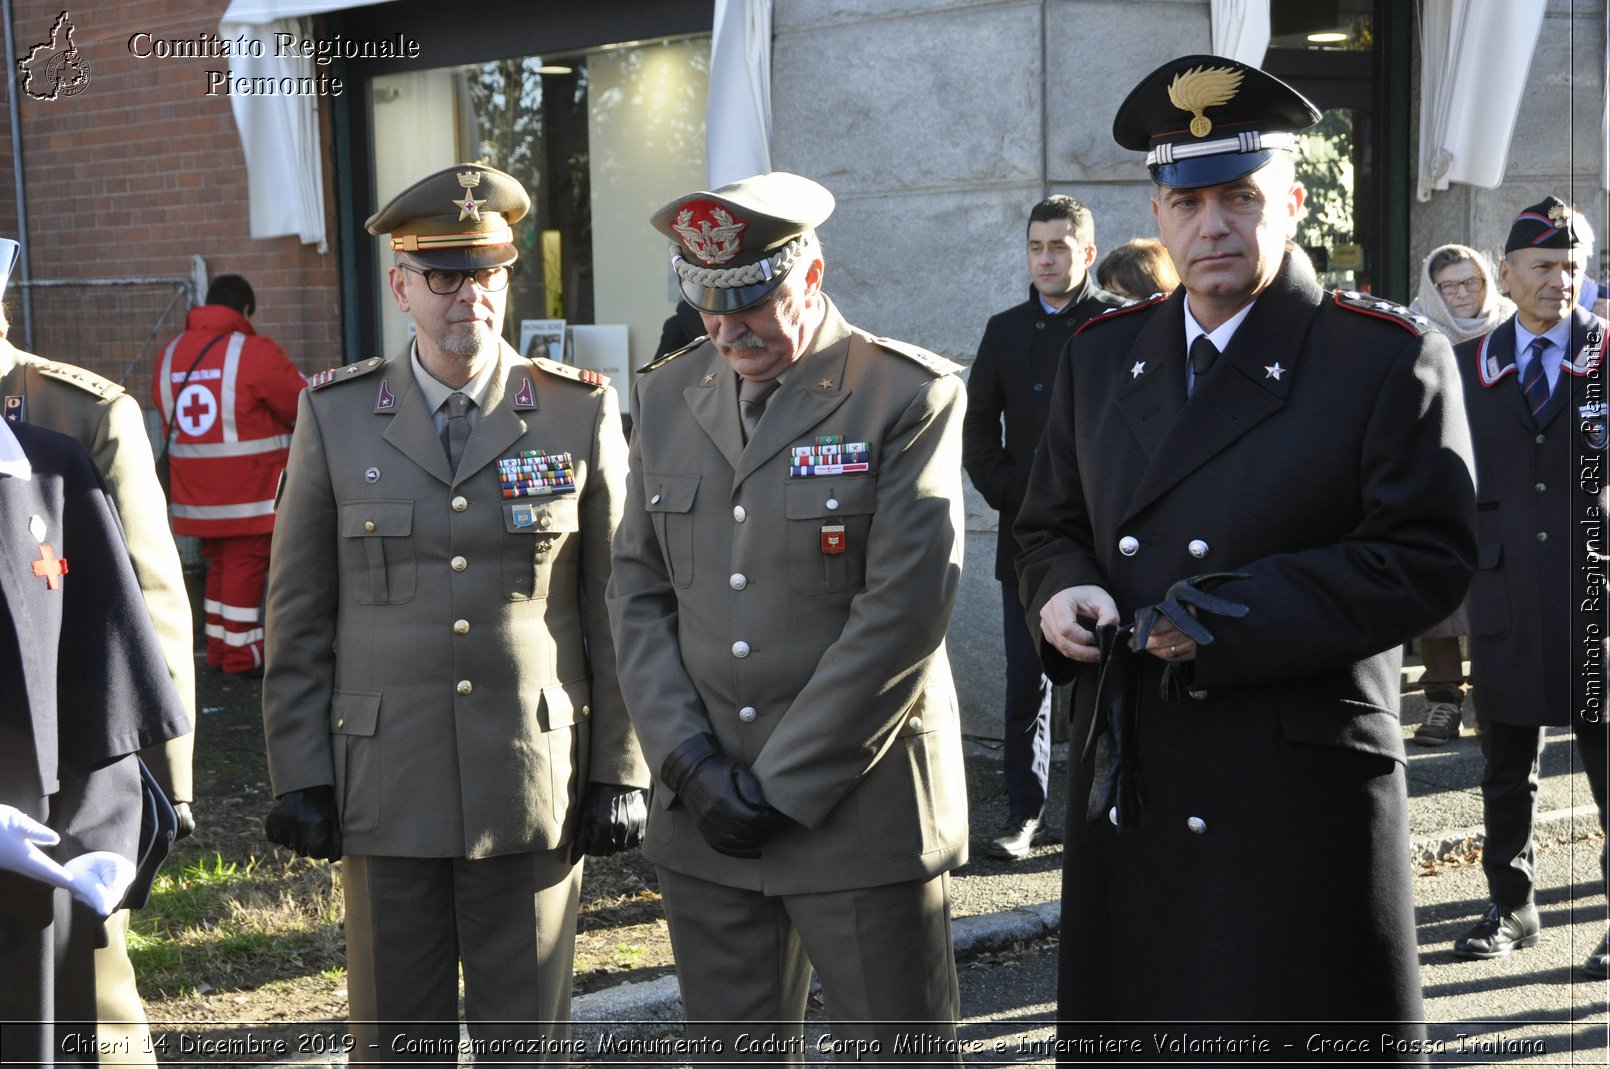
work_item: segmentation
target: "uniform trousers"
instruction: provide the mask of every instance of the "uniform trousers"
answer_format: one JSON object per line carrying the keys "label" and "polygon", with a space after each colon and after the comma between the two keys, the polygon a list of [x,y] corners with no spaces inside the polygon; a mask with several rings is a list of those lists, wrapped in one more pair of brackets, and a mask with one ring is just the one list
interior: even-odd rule
{"label": "uniform trousers", "polygon": [[471,1043],[479,1064],[534,1065],[575,1060],[566,1053],[581,865],[570,863],[568,847],[478,859],[347,856],[343,862],[352,1063],[417,1062],[459,1064],[458,973],[462,962],[465,1011]]}
{"label": "uniform trousers", "polygon": [[1009,816],[1014,820],[1041,817],[1047,793],[1051,746],[1052,683],[1042,670],[1037,637],[1030,633],[1015,583],[1002,583],[1003,629],[1006,674],[1004,720],[1003,771],[1010,809]]}
{"label": "uniform trousers", "polygon": [[[1507,912],[1533,901],[1536,864],[1533,831],[1538,793],[1540,761],[1546,737],[1543,726],[1506,724],[1488,720],[1481,736],[1485,767],[1481,784],[1486,835],[1483,851],[1483,866],[1492,901]],[[1573,724],[1576,746],[1603,829],[1606,825],[1606,785],[1610,735],[1604,722],[1592,723],[1578,720]],[[1601,850],[1601,871],[1605,871],[1606,857]]]}
{"label": "uniform trousers", "polygon": [[272,534],[203,539],[201,548],[209,563],[205,584],[204,601],[207,664],[232,674],[245,674],[261,668],[263,664],[263,607]]}
{"label": "uniform trousers", "polygon": [[832,1024],[829,1050],[837,1062],[872,1061],[962,1064],[955,1038],[960,999],[951,934],[947,873],[925,880],[831,892],[775,895],[714,883],[661,867],[659,878],[694,1061],[754,1065],[804,1065],[806,1052],[802,1025],[813,963]]}
{"label": "uniform trousers", "polygon": [[108,943],[95,951],[97,1030],[101,1065],[155,1066],[156,1059],[143,1006],[139,998],[135,973],[127,948],[127,936],[131,915],[127,909],[114,912],[105,922]]}

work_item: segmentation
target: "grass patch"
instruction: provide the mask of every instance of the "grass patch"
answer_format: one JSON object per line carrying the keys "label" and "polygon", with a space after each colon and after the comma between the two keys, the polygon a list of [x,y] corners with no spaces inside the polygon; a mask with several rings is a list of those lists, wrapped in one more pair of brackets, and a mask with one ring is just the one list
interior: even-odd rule
{"label": "grass patch", "polygon": [[339,927],[342,913],[337,871],[327,866],[285,857],[227,859],[216,853],[209,857],[192,858],[158,877],[149,906],[133,914],[129,942],[130,956],[144,988],[152,994],[184,996],[226,989],[254,989],[272,981],[300,975],[325,973],[339,968],[343,948]]}

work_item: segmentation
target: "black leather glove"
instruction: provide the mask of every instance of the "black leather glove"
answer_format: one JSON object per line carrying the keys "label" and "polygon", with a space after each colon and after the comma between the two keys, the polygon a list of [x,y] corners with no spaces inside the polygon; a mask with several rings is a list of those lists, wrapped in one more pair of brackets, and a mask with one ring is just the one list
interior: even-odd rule
{"label": "black leather glove", "polygon": [[590,783],[581,802],[579,823],[571,843],[570,860],[574,864],[584,855],[603,857],[636,847],[643,841],[647,819],[647,796],[645,790],[604,783]]}
{"label": "black leather glove", "polygon": [[177,827],[175,837],[176,841],[187,838],[195,833],[197,824],[192,812],[190,802],[179,802],[174,804],[177,821]]}
{"label": "black leather glove", "polygon": [[706,733],[685,740],[666,759],[661,768],[662,780],[695,815],[696,825],[711,847],[721,853],[738,858],[759,858],[761,846],[770,839],[785,819],[781,813],[766,803],[758,780],[749,768],[739,764],[720,750],[714,737]]}
{"label": "black leather glove", "polygon": [[268,840],[306,857],[335,861],[342,858],[342,844],[339,819],[333,787],[326,785],[288,792],[278,797],[265,820],[265,830]]}
{"label": "black leather glove", "polygon": [[1247,573],[1207,573],[1178,581],[1170,587],[1162,603],[1138,609],[1131,648],[1138,651],[1143,648],[1159,616],[1164,617],[1200,648],[1213,644],[1214,636],[1198,618],[1198,614],[1218,615],[1234,619],[1245,617],[1251,611],[1247,605],[1210,593],[1212,589],[1230,580],[1247,578]]}

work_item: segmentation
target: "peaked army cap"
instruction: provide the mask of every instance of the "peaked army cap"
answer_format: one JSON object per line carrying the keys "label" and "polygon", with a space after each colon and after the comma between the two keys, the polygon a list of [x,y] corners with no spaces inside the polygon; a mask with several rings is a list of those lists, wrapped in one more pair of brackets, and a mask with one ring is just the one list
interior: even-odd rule
{"label": "peaked army cap", "polygon": [[424,267],[465,271],[511,264],[518,258],[512,226],[530,211],[530,198],[522,184],[509,174],[483,164],[464,163],[429,174],[401,192],[365,223],[369,234],[390,236],[392,252],[404,253]]}

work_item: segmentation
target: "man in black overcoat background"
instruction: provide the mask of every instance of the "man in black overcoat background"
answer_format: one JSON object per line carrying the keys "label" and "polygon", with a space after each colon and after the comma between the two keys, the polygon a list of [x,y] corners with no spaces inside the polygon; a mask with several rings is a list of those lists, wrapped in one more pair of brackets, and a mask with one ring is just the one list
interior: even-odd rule
{"label": "man in black overcoat background", "polygon": [[[1474,683],[1487,721],[1483,736],[1484,869],[1492,901],[1483,917],[1453,943],[1456,955],[1468,958],[1498,958],[1540,940],[1540,920],[1534,903],[1535,855],[1532,835],[1545,726],[1571,725],[1602,828],[1606,816],[1607,734],[1603,716],[1604,566],[1603,463],[1606,434],[1603,358],[1605,321],[1575,305],[1589,255],[1568,205],[1550,196],[1520,213],[1511,226],[1499,279],[1517,312],[1488,335],[1463,343],[1454,351],[1463,381],[1477,468],[1478,567],[1469,602]],[[1592,976],[1610,976],[1610,945],[1602,941],[1584,965]]]}
{"label": "man in black overcoat background", "polygon": [[[1426,1044],[1413,912],[1399,690],[1401,644],[1457,605],[1473,569],[1473,483],[1459,387],[1447,341],[1399,306],[1354,294],[1323,292],[1305,256],[1291,244],[1305,196],[1294,166],[1295,133],[1319,119],[1310,102],[1274,77],[1219,56],[1183,56],[1145,77],[1118,111],[1113,136],[1124,147],[1148,152],[1159,233],[1182,277],[1182,290],[1091,319],[1067,347],[1019,524],[1021,591],[1052,680],[1077,678],[1065,851],[1058,1017],[1064,1058],[1114,1061],[1121,1041],[1143,1044],[1135,1056],[1176,1060],[1424,1060]],[[1168,1031],[1179,1045],[1152,1047]]]}
{"label": "man in black overcoat background", "polygon": [[1094,217],[1087,207],[1070,196],[1057,194],[1040,201],[1030,211],[1026,238],[1031,287],[1027,300],[990,318],[968,378],[968,403],[963,422],[963,466],[986,502],[999,512],[996,576],[1002,585],[1005,672],[1003,772],[1009,807],[1007,820],[983,852],[1004,860],[1022,860],[1045,833],[1042,821],[1050,762],[1052,688],[1039,663],[1037,639],[1024,624],[1014,563],[1018,547],[1011,533],[1026,488],[1033,453],[1047,422],[1058,357],[1075,329],[1096,314],[1123,303],[1123,299],[1099,287],[1089,269],[1097,254]]}

